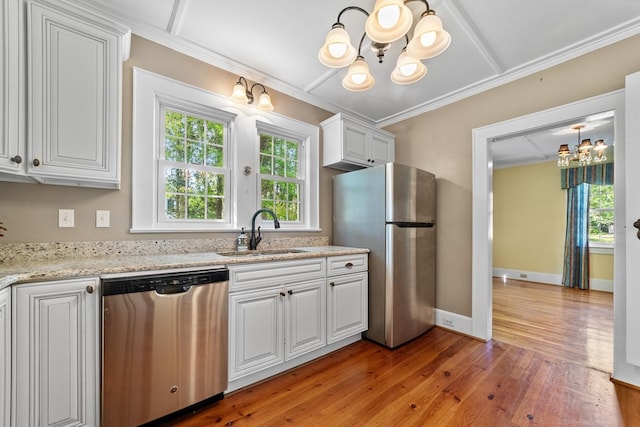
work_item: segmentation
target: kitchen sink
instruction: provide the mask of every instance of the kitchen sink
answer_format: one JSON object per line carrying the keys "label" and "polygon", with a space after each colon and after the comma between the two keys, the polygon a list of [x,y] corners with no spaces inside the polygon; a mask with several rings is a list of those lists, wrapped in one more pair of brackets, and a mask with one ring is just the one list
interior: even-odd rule
{"label": "kitchen sink", "polygon": [[250,257],[263,256],[285,254],[289,254],[302,253],[307,251],[300,249],[273,249],[271,250],[257,250],[239,251],[217,252],[218,255],[234,257]]}

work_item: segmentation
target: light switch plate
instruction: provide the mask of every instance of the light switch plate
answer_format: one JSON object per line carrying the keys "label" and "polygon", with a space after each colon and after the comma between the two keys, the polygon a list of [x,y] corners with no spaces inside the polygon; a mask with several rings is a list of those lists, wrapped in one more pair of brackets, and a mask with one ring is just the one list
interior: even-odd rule
{"label": "light switch plate", "polygon": [[59,228],[74,228],[74,209],[59,209],[58,216],[58,220]]}
{"label": "light switch plate", "polygon": [[110,227],[110,211],[108,210],[96,210],[96,228],[106,228]]}

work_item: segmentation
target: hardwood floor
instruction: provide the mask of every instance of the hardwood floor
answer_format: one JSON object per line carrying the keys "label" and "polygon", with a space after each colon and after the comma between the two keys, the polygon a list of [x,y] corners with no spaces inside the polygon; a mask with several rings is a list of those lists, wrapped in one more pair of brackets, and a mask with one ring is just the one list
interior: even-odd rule
{"label": "hardwood floor", "polygon": [[[579,311],[581,295],[573,296],[557,310],[553,309],[526,314],[533,304],[514,293],[501,295],[501,287],[496,292],[494,327],[499,326],[503,331],[487,343],[437,327],[415,340],[392,351],[365,340],[275,378],[228,395],[223,400],[191,414],[181,416],[161,425],[177,425],[187,427],[216,426],[499,426],[640,426],[640,391],[611,383],[607,369],[602,369],[611,359],[604,352],[591,351],[601,343],[581,344],[581,340],[604,339],[595,327],[585,327],[586,332],[570,335],[563,345],[554,344],[551,337],[567,311]],[[541,290],[529,285],[516,286],[531,298],[549,303]],[[602,311],[594,322],[610,327],[604,302],[595,302],[593,306]],[[515,313],[512,318],[501,297],[513,300]],[[534,330],[532,343],[527,343],[521,330]],[[577,357],[583,347],[596,356]],[[522,317],[532,316],[536,323],[532,327]]]}
{"label": "hardwood floor", "polygon": [[606,372],[611,373],[613,365],[613,293],[583,290],[539,283],[511,280],[504,282],[500,279],[494,278],[493,285],[493,338],[502,341],[546,354],[552,355]]}

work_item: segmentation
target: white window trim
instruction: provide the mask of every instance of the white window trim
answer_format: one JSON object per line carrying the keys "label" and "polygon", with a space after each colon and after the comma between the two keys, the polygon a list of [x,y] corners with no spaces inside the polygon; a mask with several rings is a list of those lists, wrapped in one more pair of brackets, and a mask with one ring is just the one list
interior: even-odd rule
{"label": "white window trim", "polygon": [[[304,223],[282,225],[288,231],[319,231],[319,127],[274,113],[266,113],[251,105],[240,105],[223,96],[135,67],[133,71],[132,192],[132,233],[237,231],[242,227],[250,228],[252,215],[259,207],[259,200],[256,188],[258,180],[254,172],[258,172],[259,144],[253,139],[258,137],[257,128],[276,129],[279,135],[289,135],[305,142],[306,175]],[[231,171],[230,188],[231,200],[229,223],[221,224],[213,222],[198,224],[191,222],[180,225],[176,223],[167,224],[158,222],[158,166],[157,155],[161,125],[158,121],[161,102],[168,101],[172,105],[183,105],[192,110],[197,105],[209,110],[215,109],[217,114],[226,114],[229,118],[229,148],[226,153]],[[256,226],[263,225],[263,231],[268,231],[274,226],[267,220],[262,221],[256,220]],[[249,167],[249,174],[243,173]]]}

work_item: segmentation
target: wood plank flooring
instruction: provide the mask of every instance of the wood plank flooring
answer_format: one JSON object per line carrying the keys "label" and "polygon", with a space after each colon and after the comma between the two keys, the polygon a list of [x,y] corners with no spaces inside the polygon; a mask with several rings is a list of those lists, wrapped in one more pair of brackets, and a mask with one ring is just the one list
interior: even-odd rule
{"label": "wood plank flooring", "polygon": [[504,281],[494,278],[493,285],[493,338],[502,341],[546,354],[553,355],[606,372],[612,372],[613,362],[613,294],[608,292],[588,291],[560,286],[513,280]]}
{"label": "wood plank flooring", "polygon": [[[614,384],[609,379],[608,369],[601,369],[609,362],[606,355],[576,357],[581,349],[572,349],[585,335],[576,334],[564,339],[565,345],[552,344],[550,328],[563,320],[565,308],[531,315],[537,322],[533,327],[518,316],[536,303],[516,298],[517,292],[502,295],[498,288],[494,304],[496,315],[494,327],[504,328],[498,334],[506,340],[520,340],[520,344],[507,343],[495,338],[487,343],[437,327],[415,340],[393,351],[364,340],[275,378],[228,395],[221,401],[192,413],[175,418],[160,425],[189,427],[224,426],[522,426],[640,426],[640,391]],[[537,344],[525,343],[524,334],[514,331],[528,328],[539,329]],[[512,285],[537,299],[544,300],[536,287]],[[513,301],[518,318],[510,318],[509,311],[499,300],[503,297]],[[599,337],[595,326],[587,332]],[[608,325],[608,321],[599,320],[597,324]],[[590,349],[601,344],[584,345]],[[583,315],[590,316],[588,309]]]}

